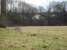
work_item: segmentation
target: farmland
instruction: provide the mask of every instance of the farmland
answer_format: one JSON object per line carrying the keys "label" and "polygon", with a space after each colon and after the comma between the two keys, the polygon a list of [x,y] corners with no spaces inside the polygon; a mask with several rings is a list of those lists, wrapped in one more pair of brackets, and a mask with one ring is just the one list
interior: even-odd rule
{"label": "farmland", "polygon": [[0,50],[67,50],[67,26],[50,26],[52,27],[48,26],[42,26],[38,27],[40,26],[36,27],[38,26],[32,26],[34,27],[30,26],[28,27],[9,27],[2,29],[4,28],[0,28]]}

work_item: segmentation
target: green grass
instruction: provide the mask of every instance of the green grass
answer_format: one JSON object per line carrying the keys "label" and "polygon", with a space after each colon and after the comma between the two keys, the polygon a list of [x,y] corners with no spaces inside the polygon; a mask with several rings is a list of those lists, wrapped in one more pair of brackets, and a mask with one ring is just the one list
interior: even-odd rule
{"label": "green grass", "polygon": [[5,28],[5,29],[0,28],[0,50],[67,50],[67,26],[62,26],[58,27],[60,26],[53,27],[55,26],[51,27],[47,27],[49,26],[43,27],[33,27],[29,26],[31,27],[22,27],[19,29],[17,29],[14,27]]}

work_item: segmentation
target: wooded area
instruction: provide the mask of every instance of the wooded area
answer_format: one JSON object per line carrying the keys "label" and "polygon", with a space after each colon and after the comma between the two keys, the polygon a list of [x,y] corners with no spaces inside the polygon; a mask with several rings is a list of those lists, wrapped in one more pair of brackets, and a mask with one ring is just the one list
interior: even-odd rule
{"label": "wooded area", "polygon": [[[1,9],[0,21],[0,25],[1,24],[8,26],[60,26],[67,25],[67,2],[66,1],[60,2],[54,2],[54,1],[50,3],[47,9],[47,12],[44,7],[41,6],[37,8],[30,5],[24,2],[19,1],[7,0],[0,0],[1,2],[0,1],[1,5],[0,6],[1,6],[0,10]],[[15,4],[15,3],[18,3],[17,8]]]}

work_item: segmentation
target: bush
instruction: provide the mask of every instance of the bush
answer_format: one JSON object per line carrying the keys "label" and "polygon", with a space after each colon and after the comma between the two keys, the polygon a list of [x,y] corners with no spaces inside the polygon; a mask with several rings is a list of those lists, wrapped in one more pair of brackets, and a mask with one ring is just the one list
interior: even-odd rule
{"label": "bush", "polygon": [[0,28],[6,28],[6,26],[2,24],[0,24]]}

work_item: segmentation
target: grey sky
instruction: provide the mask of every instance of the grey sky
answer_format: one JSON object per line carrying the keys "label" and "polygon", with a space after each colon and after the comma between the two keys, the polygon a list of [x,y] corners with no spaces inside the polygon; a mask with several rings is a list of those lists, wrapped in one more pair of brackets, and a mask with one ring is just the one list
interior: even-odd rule
{"label": "grey sky", "polygon": [[24,1],[35,6],[35,5],[38,6],[42,6],[46,8],[49,4],[49,3],[53,1],[57,1],[62,2],[63,1],[67,1],[67,0],[22,0],[20,1]]}
{"label": "grey sky", "polygon": [[[60,1],[58,2],[66,1],[67,1],[67,0],[12,0],[15,1],[23,1],[29,4],[37,7],[38,6],[44,6],[42,7],[47,8],[50,2],[55,1]],[[17,3],[15,3],[16,8],[17,7]],[[9,6],[10,8],[10,5]]]}

